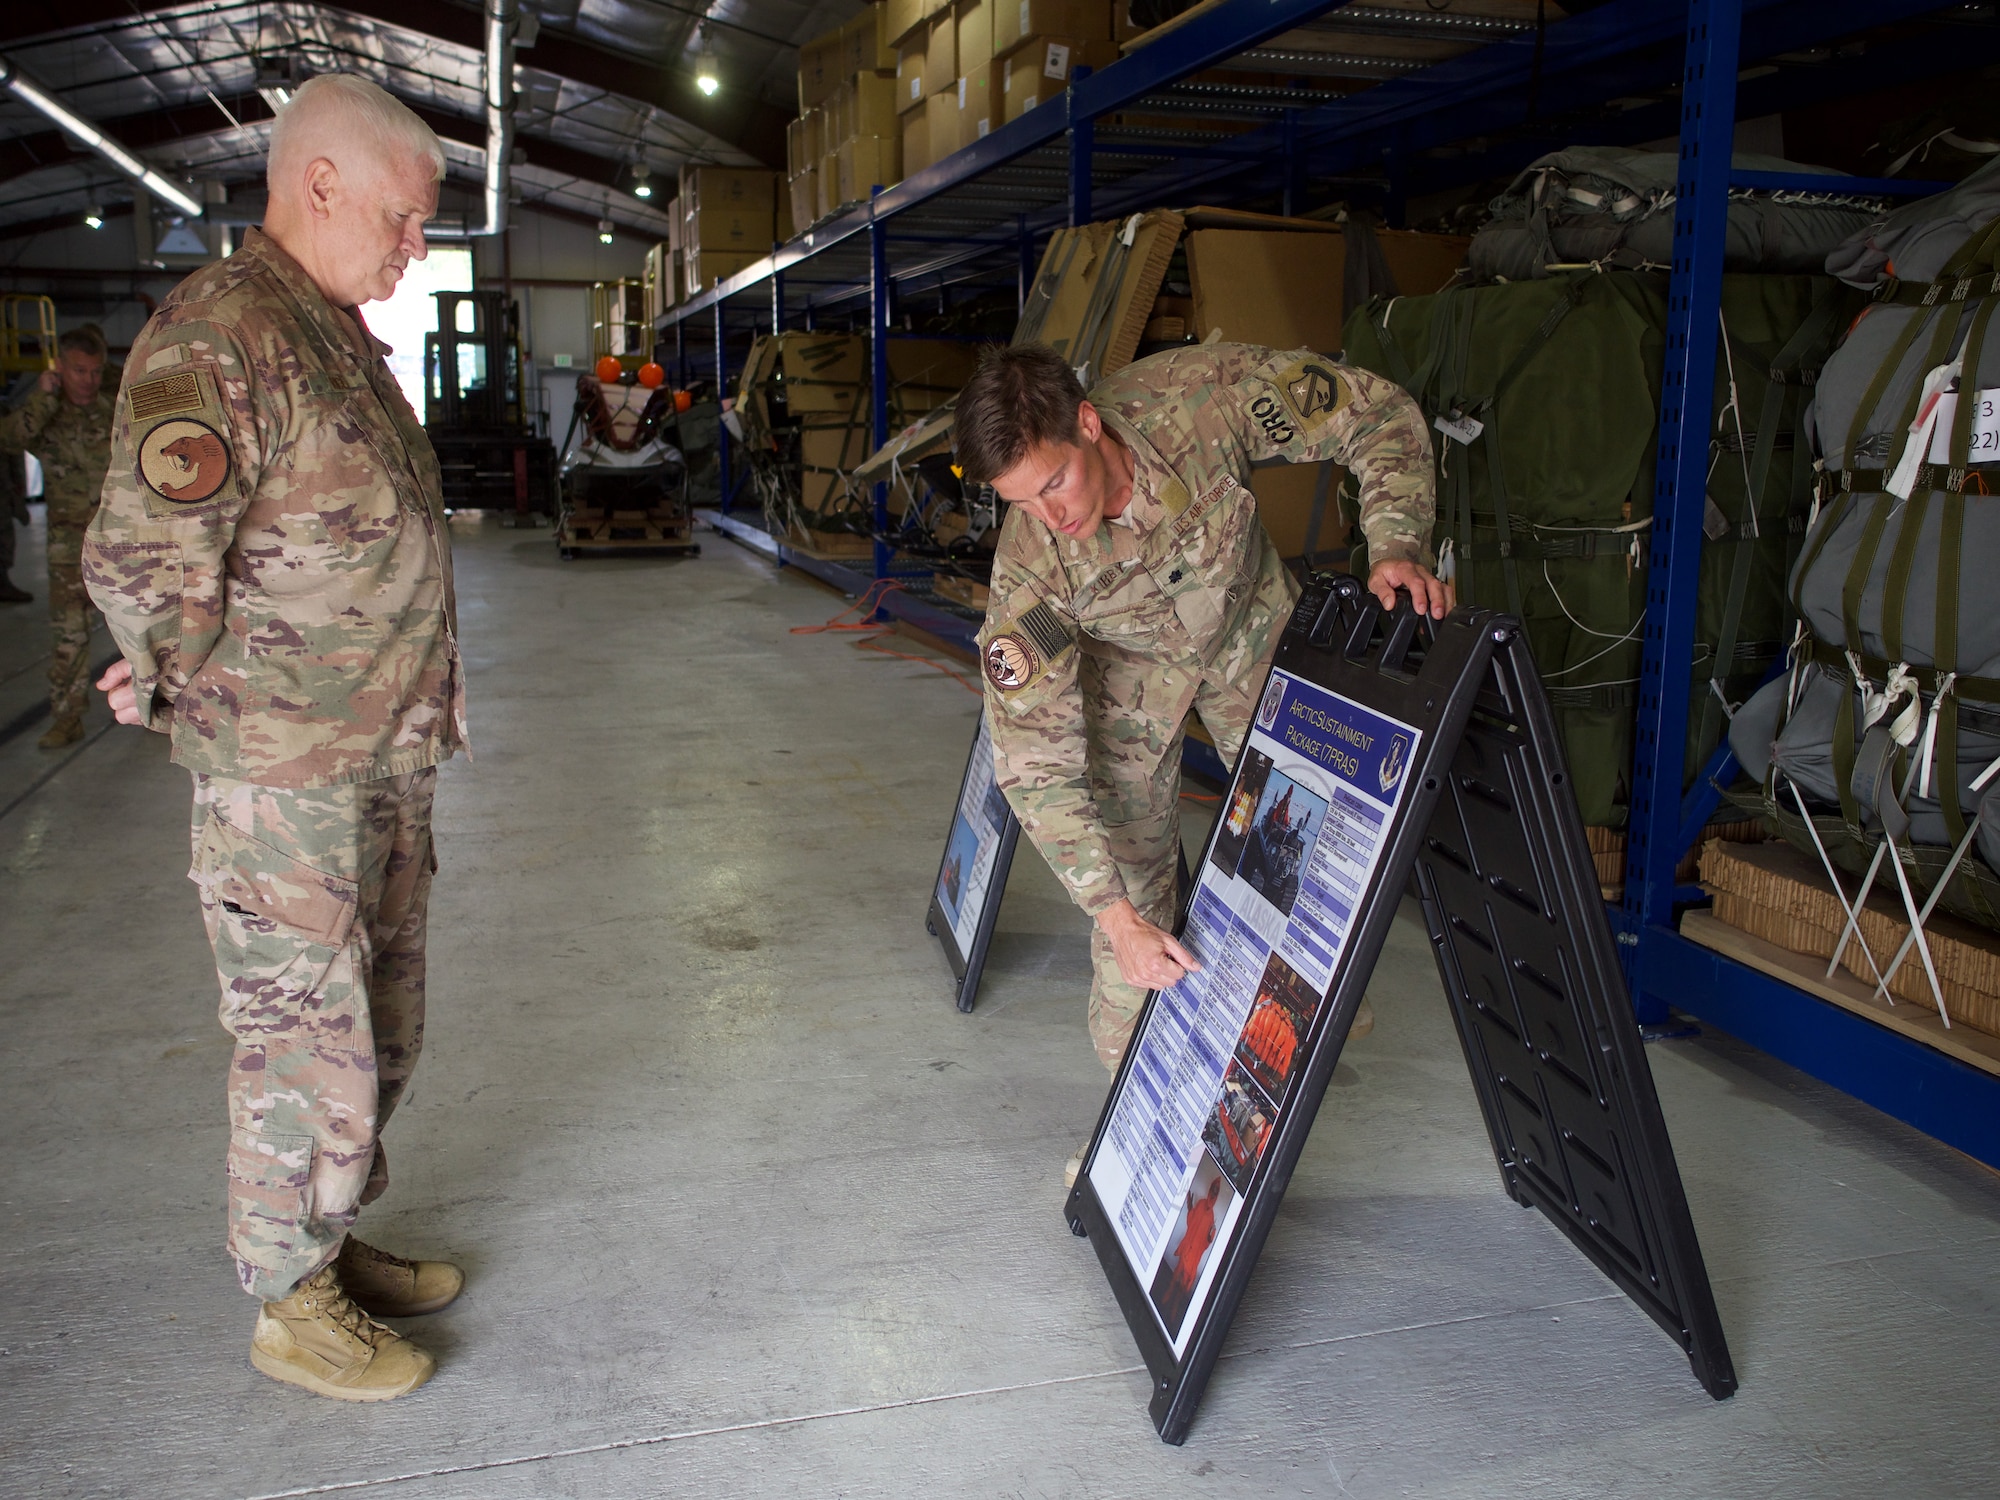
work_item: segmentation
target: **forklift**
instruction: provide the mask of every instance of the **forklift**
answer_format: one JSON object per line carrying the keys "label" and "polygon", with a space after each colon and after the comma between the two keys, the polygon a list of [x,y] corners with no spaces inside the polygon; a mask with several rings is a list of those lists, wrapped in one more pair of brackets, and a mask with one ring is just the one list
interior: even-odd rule
{"label": "forklift", "polygon": [[548,438],[536,435],[523,403],[516,305],[499,291],[434,292],[438,307],[438,327],[425,338],[425,425],[441,469],[443,497],[446,510],[496,510],[505,526],[547,526],[557,510],[556,453]]}

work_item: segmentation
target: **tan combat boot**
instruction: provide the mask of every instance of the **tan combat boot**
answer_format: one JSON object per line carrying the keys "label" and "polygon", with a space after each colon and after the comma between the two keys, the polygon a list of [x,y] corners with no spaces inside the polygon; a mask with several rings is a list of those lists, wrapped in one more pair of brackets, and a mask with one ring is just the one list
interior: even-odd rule
{"label": "tan combat boot", "polygon": [[280,1301],[262,1303],[253,1337],[251,1359],[254,1367],[273,1378],[337,1400],[364,1402],[396,1399],[423,1384],[436,1370],[435,1358],[399,1334],[367,1317],[343,1292],[335,1267],[329,1265]]}
{"label": "tan combat boot", "polygon": [[465,1283],[462,1271],[451,1263],[439,1261],[412,1261],[378,1250],[349,1235],[343,1243],[335,1264],[346,1295],[371,1316],[401,1318],[437,1312],[457,1298]]}
{"label": "tan combat boot", "polygon": [[59,718],[38,740],[38,747],[45,750],[64,748],[83,739],[85,733],[80,717],[71,715]]}
{"label": "tan combat boot", "polygon": [[1365,1037],[1373,1031],[1375,1024],[1375,1011],[1369,998],[1364,995],[1349,1029],[1346,1040],[1351,1042]]}

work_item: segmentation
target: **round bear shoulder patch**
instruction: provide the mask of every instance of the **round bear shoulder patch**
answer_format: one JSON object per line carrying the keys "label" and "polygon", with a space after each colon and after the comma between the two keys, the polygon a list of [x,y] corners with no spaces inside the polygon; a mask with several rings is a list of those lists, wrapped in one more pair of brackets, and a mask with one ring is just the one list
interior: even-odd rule
{"label": "round bear shoulder patch", "polygon": [[1024,686],[1033,676],[1036,666],[1035,650],[1023,636],[1012,632],[996,636],[986,647],[983,658],[985,673],[994,686],[1003,691],[1014,691]]}
{"label": "round bear shoulder patch", "polygon": [[175,418],[157,424],[139,443],[137,461],[140,477],[152,491],[177,504],[194,505],[203,503],[216,496],[231,475],[231,457],[227,444],[210,426],[187,418]]}

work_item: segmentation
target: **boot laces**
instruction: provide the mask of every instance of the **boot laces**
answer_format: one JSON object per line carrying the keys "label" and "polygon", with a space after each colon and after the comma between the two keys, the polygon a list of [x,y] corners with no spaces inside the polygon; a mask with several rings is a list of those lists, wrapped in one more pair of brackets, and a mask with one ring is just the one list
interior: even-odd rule
{"label": "boot laces", "polygon": [[374,1320],[352,1301],[329,1269],[314,1280],[320,1284],[311,1287],[310,1296],[313,1304],[342,1329],[372,1347],[379,1347],[383,1336],[392,1334],[392,1330]]}

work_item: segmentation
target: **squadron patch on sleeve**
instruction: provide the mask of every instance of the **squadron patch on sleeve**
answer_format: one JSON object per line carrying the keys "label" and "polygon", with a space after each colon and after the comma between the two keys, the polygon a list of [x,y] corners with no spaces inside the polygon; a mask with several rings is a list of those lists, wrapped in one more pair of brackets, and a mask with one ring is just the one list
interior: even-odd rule
{"label": "squadron patch on sleeve", "polygon": [[986,647],[983,660],[986,677],[1002,692],[1018,691],[1037,675],[1038,664],[1032,645],[1018,632],[1007,632],[993,638]]}
{"label": "squadron patch on sleeve", "polygon": [[981,658],[987,678],[1001,692],[1016,692],[1034,683],[1074,640],[1073,632],[1046,602],[1038,602],[1013,622],[1010,629],[991,638]]}
{"label": "squadron patch on sleeve", "polygon": [[1276,383],[1299,426],[1309,432],[1318,431],[1352,400],[1351,389],[1330,360],[1307,359],[1295,363],[1278,376]]}
{"label": "squadron patch on sleeve", "polygon": [[231,475],[231,456],[226,442],[207,424],[184,418],[174,418],[157,423],[137,444],[137,465],[139,476],[149,490],[175,505],[190,506],[206,503],[220,491]]}

